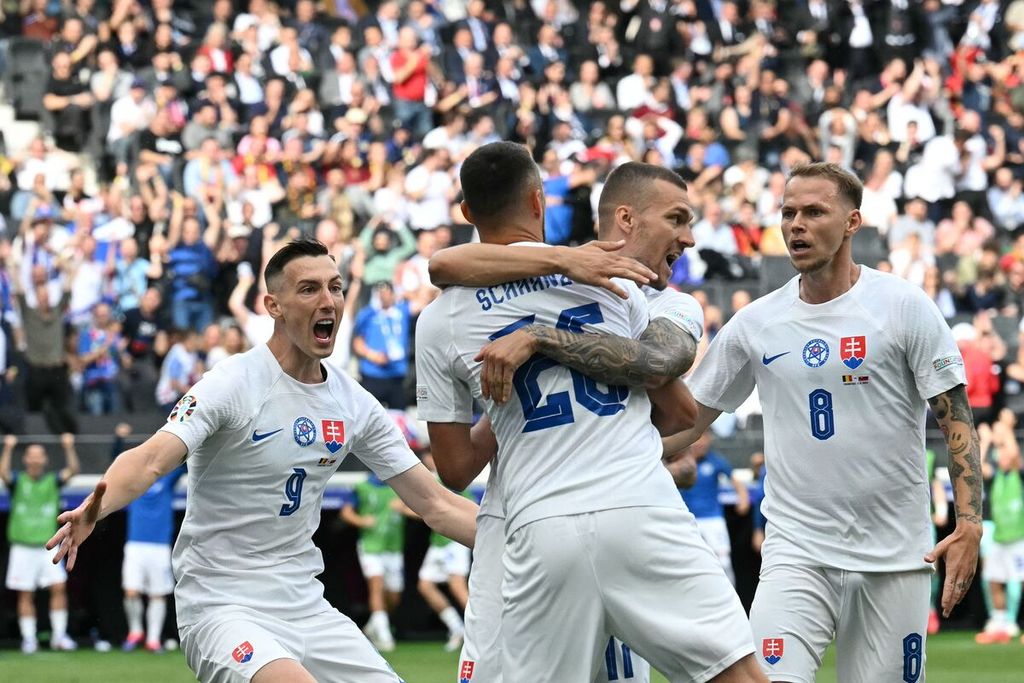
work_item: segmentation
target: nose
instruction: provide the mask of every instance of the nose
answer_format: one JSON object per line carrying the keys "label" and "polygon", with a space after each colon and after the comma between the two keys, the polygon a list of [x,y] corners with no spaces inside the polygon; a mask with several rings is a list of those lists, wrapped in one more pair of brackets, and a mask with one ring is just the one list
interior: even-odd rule
{"label": "nose", "polygon": [[691,227],[687,226],[680,231],[678,242],[682,245],[683,249],[691,248],[695,246],[695,239],[694,239]]}

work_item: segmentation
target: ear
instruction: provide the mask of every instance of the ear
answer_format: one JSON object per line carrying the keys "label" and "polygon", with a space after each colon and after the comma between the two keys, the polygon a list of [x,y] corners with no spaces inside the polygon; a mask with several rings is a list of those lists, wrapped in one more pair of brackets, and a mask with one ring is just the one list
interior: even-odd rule
{"label": "ear", "polygon": [[472,215],[468,204],[464,199],[460,203],[460,209],[467,222],[472,225],[476,225]]}
{"label": "ear", "polygon": [[276,320],[280,318],[282,314],[282,310],[276,296],[267,292],[264,296],[264,306],[267,312],[272,318]]}
{"label": "ear", "polygon": [[532,192],[531,199],[531,212],[535,218],[539,218],[544,215],[546,206],[545,197],[544,193],[542,189],[536,189]]}
{"label": "ear", "polygon": [[633,209],[627,205],[618,205],[614,211],[614,217],[615,225],[623,234],[632,234],[636,227],[636,221]]}
{"label": "ear", "polygon": [[858,232],[863,223],[862,214],[858,209],[852,210],[848,216],[848,223],[845,232],[845,237],[852,237],[857,232]]}

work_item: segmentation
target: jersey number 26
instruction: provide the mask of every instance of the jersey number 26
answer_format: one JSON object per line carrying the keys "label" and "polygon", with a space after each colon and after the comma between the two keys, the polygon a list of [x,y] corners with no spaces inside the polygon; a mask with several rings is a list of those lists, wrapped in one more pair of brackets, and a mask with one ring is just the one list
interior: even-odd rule
{"label": "jersey number 26", "polygon": [[[544,371],[559,365],[555,360],[535,354],[515,372],[513,379],[513,384],[522,407],[525,419],[523,433],[542,430],[575,422],[569,391],[555,392],[548,394],[545,402],[537,379]],[[613,415],[625,409],[624,401],[628,398],[628,386],[609,385],[607,391],[601,391],[596,381],[575,370],[570,368],[575,402],[598,416]],[[592,303],[563,310],[559,315],[556,328],[580,334],[583,325],[600,323],[605,320],[598,304]],[[489,339],[493,341],[535,321],[536,315],[531,315],[520,319],[491,335]]]}

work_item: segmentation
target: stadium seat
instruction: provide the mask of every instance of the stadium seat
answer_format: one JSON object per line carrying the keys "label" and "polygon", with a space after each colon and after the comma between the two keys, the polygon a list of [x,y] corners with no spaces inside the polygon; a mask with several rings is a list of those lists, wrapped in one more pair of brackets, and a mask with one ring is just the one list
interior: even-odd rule
{"label": "stadium seat", "polygon": [[45,93],[50,73],[50,66],[47,59],[45,46],[42,42],[34,39],[19,37],[9,38],[8,57],[8,71],[5,84],[14,108],[16,118],[39,120],[43,111],[42,98]]}

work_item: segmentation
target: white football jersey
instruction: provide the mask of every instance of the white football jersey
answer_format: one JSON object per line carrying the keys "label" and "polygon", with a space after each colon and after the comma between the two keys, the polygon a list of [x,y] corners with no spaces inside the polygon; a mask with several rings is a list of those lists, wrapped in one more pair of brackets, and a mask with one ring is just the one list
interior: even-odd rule
{"label": "white football jersey", "polygon": [[870,572],[924,569],[923,555],[930,549],[929,482],[924,468],[926,400],[966,382],[962,359],[945,319],[923,291],[901,279],[863,266],[858,280],[849,291],[831,301],[813,306],[799,299],[799,277],[739,311],[719,332],[688,384],[697,402],[730,413],[745,400],[756,384],[763,409],[767,474],[763,510],[767,523],[763,565],[800,564]]}
{"label": "white football jersey", "polygon": [[[517,370],[512,398],[503,406],[485,402],[499,446],[480,513],[507,517],[506,533],[540,518],[631,506],[682,507],[681,499],[661,461],[661,439],[650,421],[650,404],[645,391],[604,385],[538,354]],[[604,289],[576,284],[562,274],[525,279],[493,287],[446,289],[421,315],[417,325],[417,399],[421,421],[471,423],[473,397],[480,398],[480,364],[472,359],[486,343],[531,322],[584,333],[591,330],[637,339],[649,324],[647,301],[633,282],[619,282],[631,295],[627,302]]]}
{"label": "white football jersey", "polygon": [[244,606],[284,618],[300,618],[324,610],[323,587],[315,578],[324,568],[321,553],[311,540],[319,524],[323,492],[330,477],[348,454],[353,453],[384,481],[420,463],[382,406],[350,377],[328,363],[326,382],[306,385],[285,374],[266,344],[219,362],[179,401],[162,430],[180,437],[188,449],[188,500],[185,518],[173,552],[173,567],[177,584],[175,594],[179,624],[191,625],[211,606]]}

